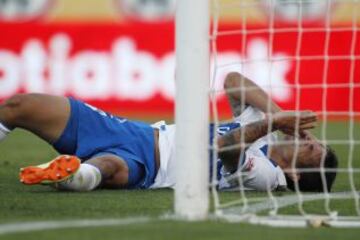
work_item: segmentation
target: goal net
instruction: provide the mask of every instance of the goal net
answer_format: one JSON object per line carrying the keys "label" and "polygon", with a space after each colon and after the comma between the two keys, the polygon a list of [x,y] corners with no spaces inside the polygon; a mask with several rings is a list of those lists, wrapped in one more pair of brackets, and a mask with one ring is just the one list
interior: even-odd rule
{"label": "goal net", "polygon": [[[211,4],[212,20],[210,36],[211,54],[211,81],[210,93],[212,120],[217,126],[214,130],[215,142],[223,124],[227,122],[239,122],[241,126],[248,124],[248,120],[261,119],[261,114],[252,119],[254,113],[236,112],[231,116],[223,87],[225,77],[231,72],[236,72],[256,83],[276,102],[285,110],[314,110],[319,118],[319,124],[313,132],[324,146],[331,146],[338,158],[338,168],[327,167],[325,154],[322,154],[319,167],[305,168],[296,168],[297,174],[316,172],[320,174],[323,188],[320,192],[314,193],[305,192],[296,180],[292,190],[277,191],[267,186],[266,191],[255,191],[249,187],[246,169],[240,164],[237,171],[220,177],[217,167],[212,168],[211,185],[215,216],[234,221],[242,221],[258,224],[299,227],[308,225],[315,226],[327,225],[336,226],[360,226],[360,145],[360,35],[359,31],[360,19],[360,1],[350,0],[335,1],[327,0],[213,0]],[[299,138],[291,139],[294,149],[294,160],[290,168],[282,170],[286,176],[295,169],[301,144],[306,140]],[[287,143],[285,135],[276,133],[264,139],[268,145],[281,144],[285,147]],[[328,173],[336,173],[336,179],[330,192],[327,187],[326,177]],[[227,90],[234,92],[256,91],[256,89],[247,89],[243,86]],[[210,145],[213,156],[219,156],[217,146]],[[240,109],[249,111],[244,98]],[[218,166],[218,158],[214,157],[212,166]],[[240,142],[234,148],[245,144]],[[316,184],[310,181],[305,184]],[[243,99],[246,94],[240,94]],[[266,105],[271,108],[271,102]]]}

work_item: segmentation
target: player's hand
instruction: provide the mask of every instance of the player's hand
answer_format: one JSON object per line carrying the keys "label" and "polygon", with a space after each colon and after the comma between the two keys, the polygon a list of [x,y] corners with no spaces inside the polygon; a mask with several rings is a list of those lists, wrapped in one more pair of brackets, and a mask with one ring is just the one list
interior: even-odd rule
{"label": "player's hand", "polygon": [[295,136],[303,135],[305,130],[314,128],[316,126],[317,118],[316,114],[314,112],[310,111],[291,112],[287,111],[282,111],[284,112],[279,112],[272,115],[272,118],[271,116],[273,122],[272,127],[273,125],[274,130],[279,130],[287,134]]}

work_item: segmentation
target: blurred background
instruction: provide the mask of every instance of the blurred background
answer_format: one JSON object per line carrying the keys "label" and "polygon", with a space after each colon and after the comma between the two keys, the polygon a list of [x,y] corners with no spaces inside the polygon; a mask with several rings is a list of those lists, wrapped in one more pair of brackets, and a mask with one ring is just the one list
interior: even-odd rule
{"label": "blurred background", "polygon": [[[174,37],[174,22],[176,0],[0,0],[0,101],[17,93],[34,92],[71,96],[82,99],[107,111],[137,118],[149,117],[172,118],[174,107],[174,80],[175,72]],[[211,11],[218,21],[214,23],[212,29],[216,29],[217,61],[212,58],[212,71],[216,74],[213,86],[220,90],[225,73],[232,71],[240,71],[266,89],[281,106],[287,109],[296,108],[334,112],[347,114],[351,110],[359,112],[360,108],[360,69],[359,2],[349,0],[338,1],[244,0],[220,0],[214,3]],[[218,97],[221,117],[229,117],[229,108],[221,93]]]}

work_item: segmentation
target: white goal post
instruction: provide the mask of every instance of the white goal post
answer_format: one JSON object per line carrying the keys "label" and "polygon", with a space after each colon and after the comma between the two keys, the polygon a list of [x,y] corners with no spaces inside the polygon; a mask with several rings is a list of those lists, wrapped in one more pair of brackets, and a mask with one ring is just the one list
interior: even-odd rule
{"label": "white goal post", "polygon": [[208,147],[209,101],[208,97],[210,72],[209,68],[210,64],[209,45],[209,0],[181,0],[177,1],[176,20],[176,102],[175,119],[176,125],[176,137],[177,183],[175,187],[175,212],[177,216],[191,220],[201,220],[207,217],[209,206],[209,191],[208,186],[209,178]]}

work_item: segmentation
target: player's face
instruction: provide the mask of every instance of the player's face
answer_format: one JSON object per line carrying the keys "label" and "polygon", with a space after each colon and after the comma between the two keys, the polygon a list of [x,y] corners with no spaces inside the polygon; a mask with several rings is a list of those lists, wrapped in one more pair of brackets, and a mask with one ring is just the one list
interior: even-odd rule
{"label": "player's face", "polygon": [[296,154],[296,167],[301,168],[318,168],[320,165],[321,159],[324,153],[325,156],[326,149],[319,141],[317,138],[310,133],[307,132],[305,136],[301,139],[300,138],[300,143],[296,149],[296,146],[294,145],[291,147],[292,155]]}

